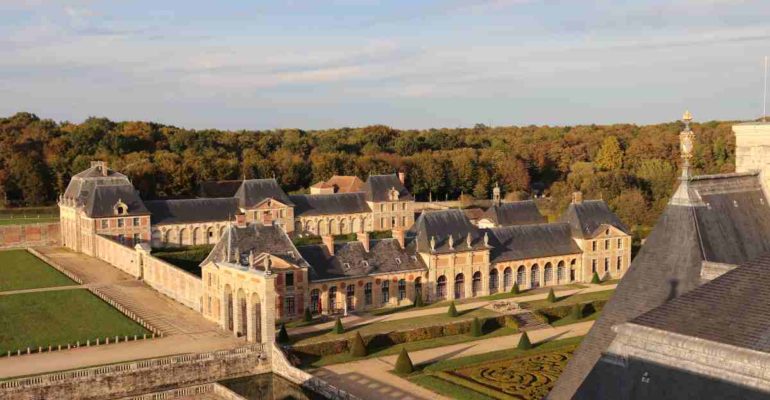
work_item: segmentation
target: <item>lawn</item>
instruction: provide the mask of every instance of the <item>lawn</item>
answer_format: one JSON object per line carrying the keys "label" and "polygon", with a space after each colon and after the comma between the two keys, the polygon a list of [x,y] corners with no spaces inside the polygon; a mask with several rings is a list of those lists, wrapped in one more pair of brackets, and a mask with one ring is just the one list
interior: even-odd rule
{"label": "lawn", "polygon": [[85,289],[73,289],[9,295],[0,296],[0,354],[21,349],[42,347],[72,344],[105,337],[142,335],[151,333]]}
{"label": "lawn", "polygon": [[428,389],[451,398],[467,398],[478,399],[501,398],[540,399],[551,389],[582,337],[577,337],[543,343],[530,350],[519,350],[514,348],[453,359],[443,360],[430,364],[417,366],[417,371],[407,377],[411,381]]}
{"label": "lawn", "polygon": [[345,333],[340,335],[330,332],[320,334],[314,333],[308,336],[297,338],[293,344],[298,345],[349,338],[353,336],[355,332],[359,332],[363,336],[370,335],[376,333],[384,333],[388,332],[442,324],[472,319],[477,316],[480,319],[498,316],[502,314],[483,308],[460,311],[458,317],[451,317],[444,313],[396,320],[376,322],[357,326],[346,330]]}
{"label": "lawn", "polygon": [[78,284],[49,265],[25,250],[8,250],[6,251],[0,251],[0,283],[0,292],[5,291],[50,287],[72,285]]}
{"label": "lawn", "polygon": [[191,246],[175,248],[167,248],[153,249],[152,255],[180,268],[201,278],[202,272],[199,264],[209,255],[214,245],[200,245],[198,246]]}

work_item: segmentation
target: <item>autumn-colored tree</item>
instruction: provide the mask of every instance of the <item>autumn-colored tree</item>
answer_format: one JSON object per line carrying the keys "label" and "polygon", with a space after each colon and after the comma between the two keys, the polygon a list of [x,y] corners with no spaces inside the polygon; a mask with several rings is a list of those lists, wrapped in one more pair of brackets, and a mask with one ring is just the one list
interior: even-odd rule
{"label": "autumn-colored tree", "polygon": [[595,163],[597,167],[603,170],[617,170],[621,168],[623,164],[623,151],[616,136],[607,136],[604,140],[600,149],[595,158]]}

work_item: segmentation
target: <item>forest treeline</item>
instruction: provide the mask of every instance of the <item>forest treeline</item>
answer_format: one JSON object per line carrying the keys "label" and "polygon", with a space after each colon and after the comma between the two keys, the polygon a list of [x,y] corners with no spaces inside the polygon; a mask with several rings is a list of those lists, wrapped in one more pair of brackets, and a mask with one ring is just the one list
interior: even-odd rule
{"label": "forest treeline", "polygon": [[[72,175],[88,167],[92,160],[106,160],[115,169],[129,176],[144,198],[193,196],[200,181],[275,177],[287,191],[302,191],[312,184],[335,175],[356,175],[364,179],[370,174],[406,171],[409,187],[419,200],[457,198],[462,194],[486,199],[497,182],[510,197],[523,198],[542,194],[551,200],[544,202],[547,214],[555,215],[568,204],[571,191],[581,190],[586,198],[603,198],[628,225],[651,225],[657,218],[673,190],[679,170],[678,136],[683,124],[676,122],[641,126],[629,124],[562,126],[489,127],[479,124],[472,128],[400,130],[381,125],[311,131],[296,130],[244,131],[194,130],[148,122],[114,122],[104,118],[90,118],[79,124],[41,119],[31,113],[20,113],[0,120],[0,192],[6,205],[33,206],[54,203]],[[732,122],[693,123],[697,143],[693,162],[696,173],[719,173],[734,171],[734,138],[731,132]]]}

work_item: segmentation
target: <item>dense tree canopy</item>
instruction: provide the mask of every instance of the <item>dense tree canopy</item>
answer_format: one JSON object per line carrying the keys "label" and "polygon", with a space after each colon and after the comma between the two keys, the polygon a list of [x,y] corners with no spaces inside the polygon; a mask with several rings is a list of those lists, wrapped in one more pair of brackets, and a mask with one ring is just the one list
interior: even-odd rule
{"label": "dense tree canopy", "polygon": [[[419,200],[457,198],[462,194],[488,198],[495,184],[520,197],[543,195],[551,200],[544,202],[547,213],[555,215],[567,205],[571,191],[582,190],[587,198],[604,198],[628,224],[652,224],[672,192],[678,171],[678,133],[683,126],[678,122],[641,126],[627,124],[554,127],[547,126],[489,127],[480,124],[472,128],[416,130],[396,130],[382,125],[314,131],[290,130],[252,131],[190,130],[148,122],[115,122],[102,118],[90,118],[79,124],[41,119],[30,113],[19,113],[11,117],[0,119],[0,191],[10,205],[39,205],[54,202],[58,193],[63,191],[72,175],[84,169],[95,159],[106,160],[116,169],[128,175],[144,198],[191,196],[200,181],[268,177],[275,177],[287,191],[300,191],[312,184],[336,174],[356,175],[364,179],[369,174],[405,171],[412,191]],[[697,173],[729,172],[734,169],[734,143],[730,121],[693,124],[697,143],[693,163]]]}

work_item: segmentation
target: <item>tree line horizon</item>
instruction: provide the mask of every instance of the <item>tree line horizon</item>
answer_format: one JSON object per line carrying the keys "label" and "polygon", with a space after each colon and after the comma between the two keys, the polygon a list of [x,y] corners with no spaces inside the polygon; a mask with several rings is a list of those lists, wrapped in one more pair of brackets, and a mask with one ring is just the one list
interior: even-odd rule
{"label": "tree line horizon", "polygon": [[[645,125],[627,124],[558,126],[505,126],[408,130],[376,125],[362,127],[315,130],[284,129],[272,130],[195,130],[142,121],[112,121],[106,118],[91,117],[80,123],[58,122],[24,112],[0,119],[0,206],[37,206],[54,204],[58,194],[63,192],[71,176],[89,167],[92,160],[106,160],[112,168],[128,176],[144,199],[194,197],[200,182],[274,177],[288,193],[306,192],[310,185],[335,175],[354,175],[366,180],[367,175],[406,172],[408,187],[419,201],[465,198],[489,198],[493,187],[498,183],[508,199],[544,198],[537,203],[551,220],[569,204],[571,192],[582,191],[585,199],[603,198],[628,226],[651,226],[658,218],[674,189],[680,169],[678,134],[684,126],[680,121]],[[697,138],[692,163],[695,174],[734,172],[734,142],[731,127],[735,121],[712,121],[691,124]]]}

